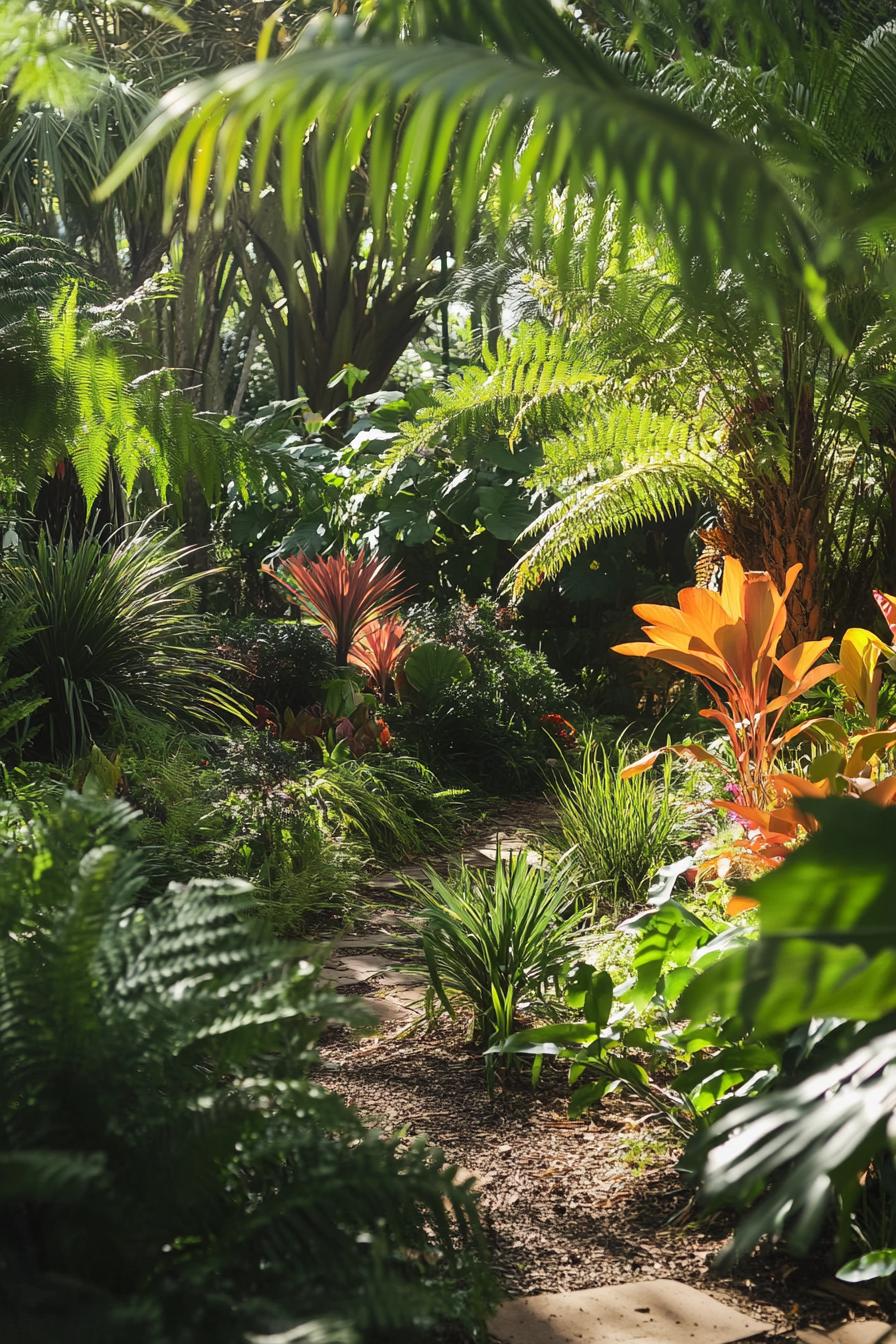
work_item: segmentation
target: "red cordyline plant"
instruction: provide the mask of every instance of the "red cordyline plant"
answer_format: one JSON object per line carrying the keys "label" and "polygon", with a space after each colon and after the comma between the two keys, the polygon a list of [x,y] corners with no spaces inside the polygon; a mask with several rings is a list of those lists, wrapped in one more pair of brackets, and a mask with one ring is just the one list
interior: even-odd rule
{"label": "red cordyline plant", "polygon": [[366,673],[382,699],[386,698],[398,666],[409,651],[404,625],[397,616],[390,617],[366,626],[350,648],[348,661]]}
{"label": "red cordyline plant", "polygon": [[[796,564],[787,571],[783,592],[777,589],[767,572],[746,572],[738,561],[728,556],[725,561],[721,593],[693,587],[679,592],[677,608],[644,603],[633,610],[645,623],[646,642],[618,645],[615,651],[630,656],[654,658],[694,675],[710,696],[714,708],[700,710],[701,715],[722,725],[734,755],[742,803],[748,808],[765,809],[779,801],[774,779],[774,764],[781,747],[811,726],[811,720],[779,733],[782,716],[797,698],[839,669],[835,663],[816,665],[831,643],[830,638],[802,642],[779,656],[778,647],[787,622],[786,602],[802,566]],[[729,768],[716,755],[694,744],[680,744],[651,752],[622,772],[628,777],[649,768],[664,749]]]}
{"label": "red cordyline plant", "polygon": [[343,552],[329,557],[318,557],[310,560],[302,553],[283,558],[273,564],[265,563],[261,568],[285,588],[290,600],[319,625],[334,647],[338,664],[347,665],[353,647],[373,624],[390,616],[410,593],[400,567],[384,559],[368,558],[363,548],[353,560]]}

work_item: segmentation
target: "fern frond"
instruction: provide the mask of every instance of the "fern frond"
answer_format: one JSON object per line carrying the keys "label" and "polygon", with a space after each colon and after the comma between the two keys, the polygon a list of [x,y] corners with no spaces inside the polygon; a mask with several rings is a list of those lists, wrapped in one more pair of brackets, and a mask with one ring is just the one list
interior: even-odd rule
{"label": "fern frond", "polygon": [[557,435],[544,443],[544,461],[533,475],[533,484],[563,496],[590,479],[612,477],[639,463],[713,461],[722,428],[709,412],[687,419],[670,411],[657,411],[647,404],[621,402],[607,412],[592,406],[588,420]]}
{"label": "fern frond", "polygon": [[694,454],[684,454],[676,458],[633,463],[609,479],[581,483],[566,497],[553,504],[522,535],[542,534],[511,571],[505,582],[517,596],[548,579],[554,578],[592,541],[600,537],[616,534],[643,523],[661,521],[678,513],[701,495],[718,494],[720,480],[717,460],[705,460]]}
{"label": "fern frond", "polygon": [[385,463],[384,471],[405,458],[430,455],[437,446],[455,455],[467,452],[471,443],[503,435],[512,447],[524,426],[531,435],[555,432],[577,408],[581,396],[600,386],[606,379],[585,345],[565,328],[551,329],[539,323],[522,324],[512,339],[501,337],[495,355],[483,350],[484,367],[469,367],[452,376],[448,387],[434,391],[432,406],[421,410],[413,422],[408,422]]}

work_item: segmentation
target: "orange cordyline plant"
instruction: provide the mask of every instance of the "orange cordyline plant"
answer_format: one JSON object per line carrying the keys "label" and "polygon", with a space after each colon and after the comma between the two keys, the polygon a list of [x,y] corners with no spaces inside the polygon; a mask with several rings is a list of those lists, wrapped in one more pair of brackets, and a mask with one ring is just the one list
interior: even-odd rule
{"label": "orange cordyline plant", "polygon": [[[740,562],[728,556],[725,561],[721,593],[699,588],[684,589],[678,594],[678,607],[645,604],[634,606],[634,613],[644,622],[647,641],[617,645],[615,651],[630,656],[654,658],[695,676],[713,700],[713,708],[700,710],[701,715],[720,724],[728,737],[735,761],[741,800],[746,807],[764,809],[777,803],[777,791],[772,781],[775,761],[781,748],[809,726],[808,722],[779,733],[782,716],[797,698],[838,670],[837,665],[817,662],[830,646],[830,638],[802,642],[779,656],[778,649],[787,621],[786,603],[801,567],[795,564],[787,572],[782,592],[778,590],[767,572],[745,572]],[[649,768],[664,750],[729,768],[718,756],[695,744],[677,744],[650,753],[624,770],[627,777]]]}
{"label": "orange cordyline plant", "polygon": [[873,595],[890,629],[893,639],[894,646],[896,646],[896,597],[884,593],[878,590],[873,590]]}
{"label": "orange cordyline plant", "polygon": [[291,600],[318,624],[334,646],[338,664],[346,665],[352,648],[372,624],[394,613],[410,592],[400,567],[386,560],[368,556],[362,551],[352,560],[342,552],[326,558],[309,559],[302,553],[280,559],[273,564],[265,563],[261,568],[283,586]]}

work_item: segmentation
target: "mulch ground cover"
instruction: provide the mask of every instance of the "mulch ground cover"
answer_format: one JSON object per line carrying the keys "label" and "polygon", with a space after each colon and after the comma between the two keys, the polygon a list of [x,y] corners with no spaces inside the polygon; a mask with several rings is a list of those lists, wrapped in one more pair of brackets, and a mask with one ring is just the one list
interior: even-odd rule
{"label": "mulch ground cover", "polygon": [[611,1097],[587,1119],[573,1122],[566,1117],[566,1086],[546,1069],[536,1090],[522,1077],[489,1098],[479,1055],[466,1044],[462,1027],[451,1023],[411,1034],[359,1039],[342,1030],[331,1031],[322,1049],[322,1080],[358,1109],[366,1121],[389,1131],[405,1126],[410,1137],[424,1135],[467,1173],[474,1174],[497,1271],[509,1296],[592,1287],[645,1278],[675,1278],[702,1288],[770,1323],[770,1338],[792,1337],[792,1331],[811,1323],[832,1325],[851,1315],[845,1303],[830,1296],[821,1285],[830,1269],[821,1262],[801,1266],[774,1250],[756,1256],[737,1278],[715,1274],[711,1263],[725,1242],[728,1227],[722,1219],[698,1224],[689,1196],[675,1167],[677,1156],[666,1127],[653,1120],[645,1103],[623,1096]]}
{"label": "mulch ground cover", "polygon": [[[509,1296],[611,1285],[641,1278],[674,1278],[704,1289],[769,1324],[768,1340],[794,1339],[793,1331],[811,1324],[830,1327],[854,1316],[881,1316],[880,1309],[832,1295],[831,1266],[822,1250],[810,1263],[795,1262],[779,1250],[768,1249],[754,1256],[735,1276],[718,1273],[712,1265],[731,1228],[724,1216],[700,1220],[676,1165],[680,1152],[674,1133],[638,1098],[616,1093],[579,1121],[568,1120],[565,1071],[547,1062],[537,1088],[532,1088],[525,1067],[509,1077],[489,1097],[481,1055],[467,1042],[464,1022],[443,1020],[413,1029],[389,1023],[378,1037],[360,1036],[338,1027],[330,1030],[322,1041],[320,1079],[358,1109],[365,1121],[388,1131],[405,1128],[409,1138],[423,1136],[443,1150],[448,1160],[474,1176],[496,1269]],[[524,820],[513,813],[497,821],[507,828],[544,821],[543,805],[531,808]],[[380,930],[392,923],[386,899],[369,925]],[[376,978],[354,991],[376,994]]]}

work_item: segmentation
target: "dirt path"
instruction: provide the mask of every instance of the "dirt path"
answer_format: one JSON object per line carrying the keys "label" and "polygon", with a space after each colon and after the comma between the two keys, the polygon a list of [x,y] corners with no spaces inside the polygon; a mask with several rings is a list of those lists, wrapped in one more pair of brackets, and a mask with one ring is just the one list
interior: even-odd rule
{"label": "dirt path", "polygon": [[[390,1131],[405,1126],[411,1136],[424,1135],[476,1181],[498,1271],[509,1296],[597,1287],[641,1279],[674,1278],[703,1289],[769,1324],[768,1340],[795,1339],[795,1329],[840,1323],[854,1312],[822,1287],[827,1271],[822,1265],[799,1266],[773,1250],[757,1257],[735,1278],[719,1277],[711,1266],[728,1233],[722,1220],[698,1225],[675,1165],[679,1154],[667,1127],[650,1115],[647,1105],[622,1093],[612,1097],[582,1121],[570,1122],[566,1113],[568,1093],[564,1070],[547,1066],[534,1091],[524,1070],[489,1099],[481,1056],[466,1041],[464,1024],[442,1020],[429,1028],[410,1026],[420,1014],[420,983],[389,971],[389,939],[401,906],[393,883],[387,879],[370,891],[362,919],[337,949],[328,972],[341,989],[362,994],[381,1011],[379,1035],[358,1037],[341,1030],[329,1032],[322,1049],[322,1080],[355,1106],[367,1122]],[[504,843],[525,846],[548,817],[542,804],[509,809],[466,838],[465,852],[493,853],[496,831]]]}

